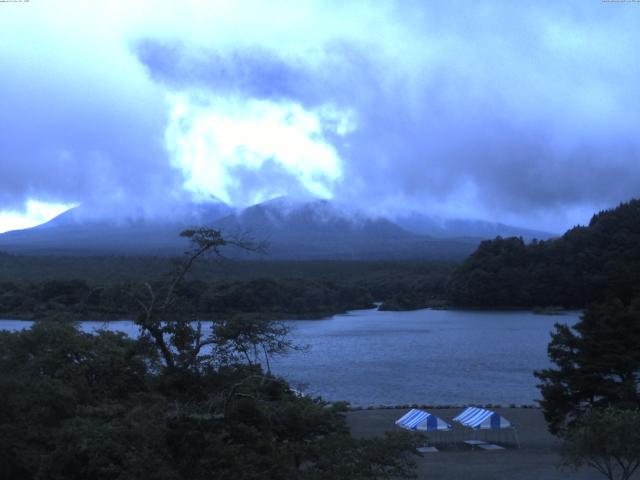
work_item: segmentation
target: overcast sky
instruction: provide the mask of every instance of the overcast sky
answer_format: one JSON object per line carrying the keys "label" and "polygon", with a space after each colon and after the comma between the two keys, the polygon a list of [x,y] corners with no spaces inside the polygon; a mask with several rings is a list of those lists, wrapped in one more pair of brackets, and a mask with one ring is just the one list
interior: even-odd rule
{"label": "overcast sky", "polygon": [[157,216],[186,201],[200,201],[214,196],[238,207],[284,194],[323,197],[379,212],[414,210],[447,217],[482,218],[558,232],[588,220],[592,212],[640,195],[640,3],[616,3],[597,0],[555,1],[312,2],[294,1],[52,1],[32,0],[27,3],[0,3],[0,231],[40,222],[71,205],[86,204],[98,215],[129,210]]}

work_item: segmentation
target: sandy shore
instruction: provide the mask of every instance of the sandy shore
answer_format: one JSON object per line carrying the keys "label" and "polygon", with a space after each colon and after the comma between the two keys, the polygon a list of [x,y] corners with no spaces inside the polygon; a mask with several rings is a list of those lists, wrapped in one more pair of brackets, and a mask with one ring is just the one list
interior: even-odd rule
{"label": "sandy shore", "polygon": [[[495,451],[470,450],[459,445],[441,449],[438,453],[425,454],[423,458],[417,458],[419,478],[433,480],[447,479],[464,480],[512,480],[516,479],[529,480],[554,480],[569,479],[594,480],[604,478],[594,470],[586,469],[577,472],[559,469],[559,441],[547,432],[546,425],[541,410],[533,408],[496,408],[495,410],[516,425],[520,448],[510,447],[505,450]],[[394,421],[406,412],[406,409],[376,409],[352,411],[347,414],[347,419],[353,435],[362,437],[382,435],[385,431],[395,429]],[[455,426],[454,435],[461,440],[467,433],[473,438],[473,432],[457,426],[452,420],[462,409],[429,409],[434,413]],[[640,479],[640,474],[633,477]]]}

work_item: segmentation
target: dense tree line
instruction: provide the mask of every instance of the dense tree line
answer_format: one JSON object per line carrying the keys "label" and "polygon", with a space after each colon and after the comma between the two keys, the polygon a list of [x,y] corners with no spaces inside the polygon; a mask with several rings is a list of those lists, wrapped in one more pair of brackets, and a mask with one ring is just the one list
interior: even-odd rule
{"label": "dense tree line", "polygon": [[574,227],[559,238],[526,244],[521,238],[503,238],[482,242],[476,251],[453,273],[448,286],[448,298],[453,304],[461,306],[490,307],[500,306],[517,307],[551,306],[584,307],[590,302],[601,301],[612,294],[627,302],[640,290],[640,200],[633,200],[617,207],[594,215],[587,227]]}
{"label": "dense tree line", "polygon": [[[270,278],[258,278],[247,281],[217,282],[210,284],[202,281],[192,280],[181,285],[178,292],[182,308],[207,318],[227,316],[237,313],[254,313],[270,318],[309,317],[324,316],[350,309],[371,308],[373,300],[369,292],[362,287],[310,280],[278,280]],[[82,280],[50,280],[37,283],[17,284],[6,282],[0,283],[0,315],[9,318],[82,320],[87,319],[108,319],[130,317],[135,307],[125,293],[130,289],[130,283],[120,283],[107,286],[92,286]],[[162,282],[153,282],[156,286]]]}
{"label": "dense tree line", "polygon": [[[420,263],[413,265],[402,263],[357,263],[329,262],[324,270],[321,263],[298,264],[294,263],[224,263],[224,268],[232,271],[225,279],[219,272],[220,265],[209,262],[209,270],[199,269],[180,285],[178,290],[183,308],[208,318],[244,313],[256,314],[269,318],[316,318],[354,309],[371,308],[374,301],[384,302],[387,309],[422,308],[430,301],[444,296],[446,282],[453,266],[446,263]],[[51,319],[110,319],[130,317],[135,307],[125,293],[141,273],[132,269],[132,278],[116,275],[117,281],[97,282],[105,277],[96,274],[94,281],[89,274],[73,279],[66,278],[64,269],[58,277],[36,281],[0,281],[0,318]],[[71,265],[91,265],[90,259],[70,257],[63,260]],[[150,273],[161,266],[170,267],[168,262],[156,264],[154,259],[147,259]],[[150,283],[157,286],[165,281],[157,271]],[[105,259],[95,258],[97,268],[105,267]],[[44,263],[51,261],[55,264],[59,259],[43,258]],[[10,256],[11,260],[3,259],[13,267],[14,258]],[[27,267],[36,271],[36,264]],[[29,278],[38,276],[29,272]],[[250,267],[256,269],[251,274]]]}
{"label": "dense tree line", "polygon": [[[232,260],[205,258],[196,263],[190,272],[190,278],[207,282],[226,281],[245,281],[257,278],[296,279],[357,283],[372,281],[377,284],[383,281],[402,281],[415,280],[433,274],[450,273],[457,264],[452,262],[416,260],[408,261],[360,261],[326,260],[290,261],[278,260]],[[175,259],[167,257],[135,256],[88,256],[18,255],[0,252],[0,282],[25,283],[29,282],[36,283],[44,280],[71,279],[83,280],[92,285],[103,285],[136,281],[150,281],[165,280],[167,272],[171,269]]]}

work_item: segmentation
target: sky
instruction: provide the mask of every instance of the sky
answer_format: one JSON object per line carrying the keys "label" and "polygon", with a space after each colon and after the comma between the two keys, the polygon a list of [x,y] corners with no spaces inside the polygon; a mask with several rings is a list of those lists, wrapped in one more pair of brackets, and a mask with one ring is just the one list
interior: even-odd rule
{"label": "sky", "polygon": [[593,213],[640,194],[640,2],[564,1],[301,1],[56,1],[0,2],[0,232],[37,224],[77,204],[95,216],[133,215],[162,216],[182,205],[217,198],[239,208],[280,195],[328,198],[359,209],[388,214],[415,211],[446,218],[476,218],[557,232],[588,221]]}

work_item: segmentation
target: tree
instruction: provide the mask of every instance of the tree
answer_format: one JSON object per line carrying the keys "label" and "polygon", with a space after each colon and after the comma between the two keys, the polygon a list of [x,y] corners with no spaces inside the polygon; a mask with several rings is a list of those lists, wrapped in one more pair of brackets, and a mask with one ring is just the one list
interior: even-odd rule
{"label": "tree", "polygon": [[[0,332],[0,470],[5,478],[36,478],[38,470],[49,470],[45,464],[58,447],[67,443],[60,435],[70,431],[70,424],[85,422],[79,418],[101,404],[114,406],[127,413],[126,399],[147,393],[147,370],[145,362],[135,342],[121,334],[104,331],[93,334],[80,332],[70,324],[54,322],[38,322],[31,329],[19,332]],[[78,445],[83,440],[78,435]]]}
{"label": "tree", "polygon": [[[190,479],[207,478],[213,470],[219,479],[266,478],[364,478],[414,478],[415,465],[411,456],[415,454],[416,439],[409,435],[395,435],[384,439],[358,440],[350,436],[341,410],[319,399],[299,398],[291,393],[285,381],[272,377],[269,366],[269,357],[297,348],[289,339],[289,329],[285,324],[247,315],[212,322],[211,330],[205,333],[199,320],[185,314],[184,306],[180,304],[179,290],[196,259],[210,252],[221,258],[221,248],[232,245],[246,250],[261,251],[265,246],[242,239],[226,240],[218,231],[204,228],[181,233],[193,243],[167,284],[153,286],[148,283],[132,297],[142,309],[137,321],[143,334],[140,340],[148,343],[161,362],[160,377],[171,379],[162,389],[183,400],[174,402],[176,424],[180,432],[177,458],[189,458],[182,469]],[[194,390],[183,388],[188,377]],[[257,281],[252,285],[259,289],[266,283]],[[266,362],[267,372],[263,372],[261,362]],[[202,451],[194,450],[193,438],[197,445]],[[253,295],[265,295],[261,290]]]}
{"label": "tree", "polygon": [[258,316],[236,315],[227,320],[218,320],[214,322],[212,331],[207,341],[212,343],[217,361],[223,363],[237,363],[246,362],[249,366],[257,365],[264,361],[270,374],[270,357],[293,350],[299,350],[303,348],[291,342],[289,338],[290,328],[283,322],[268,320]]}
{"label": "tree", "polygon": [[558,238],[529,243],[517,238],[499,238],[482,242],[474,253],[470,256],[453,272],[448,288],[449,299],[455,304],[461,306],[507,306],[540,307],[560,305],[571,308],[583,308],[590,303],[604,301],[608,295],[613,295],[627,302],[640,292],[640,199],[634,199],[611,210],[601,212],[593,216],[588,226],[574,227]]}
{"label": "tree", "polygon": [[583,415],[569,431],[562,448],[563,465],[578,469],[585,465],[592,467],[611,480],[628,480],[640,465],[640,410],[619,410],[610,407],[604,410],[593,410]]}
{"label": "tree", "polygon": [[225,238],[218,230],[207,228],[198,229],[182,231],[181,236],[190,240],[190,248],[186,251],[182,260],[176,262],[174,271],[168,282],[156,285],[147,282],[131,288],[127,293],[131,299],[138,307],[139,313],[135,321],[139,325],[141,332],[140,339],[154,349],[162,367],[171,370],[200,370],[203,359],[200,355],[204,348],[215,343],[215,337],[205,338],[200,320],[188,314],[188,310],[181,306],[178,290],[184,282],[187,275],[199,258],[211,253],[222,258],[221,248],[231,246],[251,251],[262,251],[265,246],[246,237]]}
{"label": "tree", "polygon": [[136,340],[111,332],[83,333],[69,323],[41,322],[25,332],[0,333],[0,472],[9,478],[32,480],[78,480],[88,478],[99,480],[254,480],[271,477],[284,480],[413,478],[416,438],[401,434],[385,438],[363,440],[350,437],[344,414],[344,405],[330,404],[319,398],[297,397],[284,380],[263,371],[261,362],[292,347],[286,325],[252,318],[235,318],[215,324],[209,333],[203,332],[202,324],[181,299],[187,273],[201,255],[230,244],[217,231],[202,229],[184,233],[194,243],[167,283],[144,284],[126,293],[141,310],[137,322],[143,334]]}
{"label": "tree", "polygon": [[592,305],[588,308],[574,327],[557,324],[548,348],[549,357],[557,367],[534,372],[541,381],[540,387],[543,399],[541,403],[550,431],[555,434],[564,434],[579,417],[593,408],[605,408],[609,406],[631,409],[640,407],[639,383],[640,379],[640,298],[627,305],[617,299],[612,299],[604,303]]}

